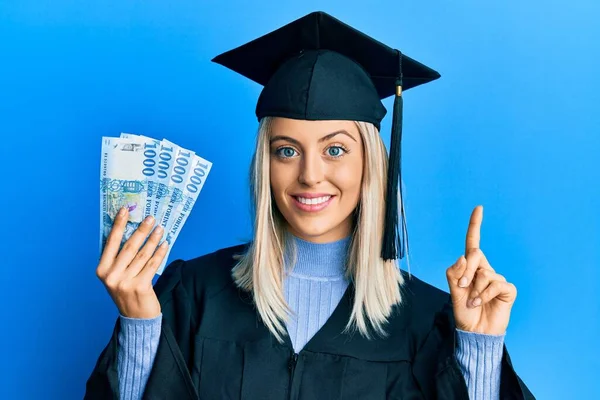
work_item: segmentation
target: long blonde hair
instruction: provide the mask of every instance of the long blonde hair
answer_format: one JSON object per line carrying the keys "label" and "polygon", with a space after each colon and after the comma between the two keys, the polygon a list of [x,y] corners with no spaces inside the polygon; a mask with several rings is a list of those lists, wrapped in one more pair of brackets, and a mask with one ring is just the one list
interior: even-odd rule
{"label": "long blonde hair", "polygon": [[[378,131],[372,123],[356,122],[363,141],[364,165],[361,192],[357,208],[354,212],[355,220],[348,254],[346,276],[353,282],[355,289],[352,312],[345,331],[357,328],[364,337],[371,338],[371,328],[380,336],[386,336],[384,328],[393,306],[402,302],[401,286],[405,283],[396,260],[385,261],[380,257],[383,235],[385,207],[384,201],[387,178],[388,155]],[[250,182],[254,221],[254,237],[244,254],[240,255],[232,273],[233,278],[238,287],[252,293],[256,307],[265,325],[281,343],[286,330],[285,323],[291,312],[284,298],[283,285],[285,248],[294,242],[287,243],[286,222],[276,205],[271,192],[269,140],[272,118],[266,117],[260,121],[255,150],[250,169]]]}

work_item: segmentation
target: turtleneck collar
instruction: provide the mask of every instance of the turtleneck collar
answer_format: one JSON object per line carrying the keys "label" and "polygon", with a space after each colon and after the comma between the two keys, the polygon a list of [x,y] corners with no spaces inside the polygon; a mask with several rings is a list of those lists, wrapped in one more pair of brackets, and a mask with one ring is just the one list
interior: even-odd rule
{"label": "turtleneck collar", "polygon": [[304,240],[288,232],[286,250],[286,265],[290,265],[292,250],[292,246],[296,246],[296,250],[297,257],[296,262],[292,269],[291,274],[298,275],[323,278],[340,278],[344,276],[346,268],[346,263],[351,236],[348,236],[342,239],[326,243],[315,243]]}

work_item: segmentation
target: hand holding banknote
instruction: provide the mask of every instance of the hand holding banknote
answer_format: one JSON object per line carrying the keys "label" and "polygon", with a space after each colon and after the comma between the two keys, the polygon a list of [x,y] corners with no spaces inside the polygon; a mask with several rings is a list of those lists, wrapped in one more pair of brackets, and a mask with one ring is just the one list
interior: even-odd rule
{"label": "hand holding banknote", "polygon": [[133,318],[154,318],[161,314],[161,307],[153,289],[152,281],[155,274],[161,274],[166,265],[168,254],[186,221],[213,164],[194,153],[165,139],[158,140],[143,136],[123,133],[119,138],[103,137],[102,142],[100,186],[100,260],[96,273],[105,286],[123,316]]}
{"label": "hand holding banknote", "polygon": [[165,241],[156,248],[163,234],[164,229],[159,225],[153,230],[154,218],[150,215],[140,224],[119,251],[129,216],[128,207],[123,207],[116,215],[112,229],[107,239],[96,273],[107,289],[111,297],[117,306],[121,315],[131,318],[154,318],[161,314],[161,306],[153,289],[152,280],[167,253],[168,243]]}

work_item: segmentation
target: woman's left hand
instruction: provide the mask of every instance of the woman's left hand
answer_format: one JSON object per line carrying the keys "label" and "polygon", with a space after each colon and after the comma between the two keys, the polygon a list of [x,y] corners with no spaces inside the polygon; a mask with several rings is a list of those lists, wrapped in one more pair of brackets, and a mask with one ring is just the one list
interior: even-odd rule
{"label": "woman's left hand", "polygon": [[502,275],[496,273],[487,260],[480,248],[480,229],[483,217],[483,206],[477,206],[471,216],[466,238],[466,247],[465,256],[461,256],[455,264],[447,269],[446,274],[450,290],[456,324],[457,328],[466,331],[498,335],[504,334],[509,322],[511,309],[517,296],[517,291],[514,284],[508,283]]}

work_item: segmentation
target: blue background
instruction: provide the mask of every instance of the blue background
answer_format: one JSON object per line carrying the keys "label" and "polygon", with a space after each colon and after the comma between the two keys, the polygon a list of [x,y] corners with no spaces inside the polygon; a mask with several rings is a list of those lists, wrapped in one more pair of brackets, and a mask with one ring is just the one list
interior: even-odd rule
{"label": "blue background", "polygon": [[[600,106],[600,3],[592,0],[506,2],[456,1],[288,2],[274,1],[47,1],[3,0],[0,5],[0,116],[3,226],[1,236],[2,324],[0,390],[2,399],[81,399],[89,374],[111,334],[117,310],[95,273],[98,257],[98,191],[101,136],[116,136],[123,131],[168,138],[214,162],[212,173],[169,259],[191,258],[250,238],[247,173],[257,125],[253,109],[261,87],[209,61],[212,57],[320,8],[441,72],[442,79],[405,93],[405,112],[403,169],[412,255],[411,272],[446,290],[445,270],[462,253],[468,217],[475,204],[485,205],[481,246],[495,269],[518,287],[518,293],[506,339],[516,369],[539,399],[589,398],[600,395],[597,380],[600,369],[600,275],[600,220],[599,203]],[[382,131],[388,144],[390,119],[386,118]]]}

